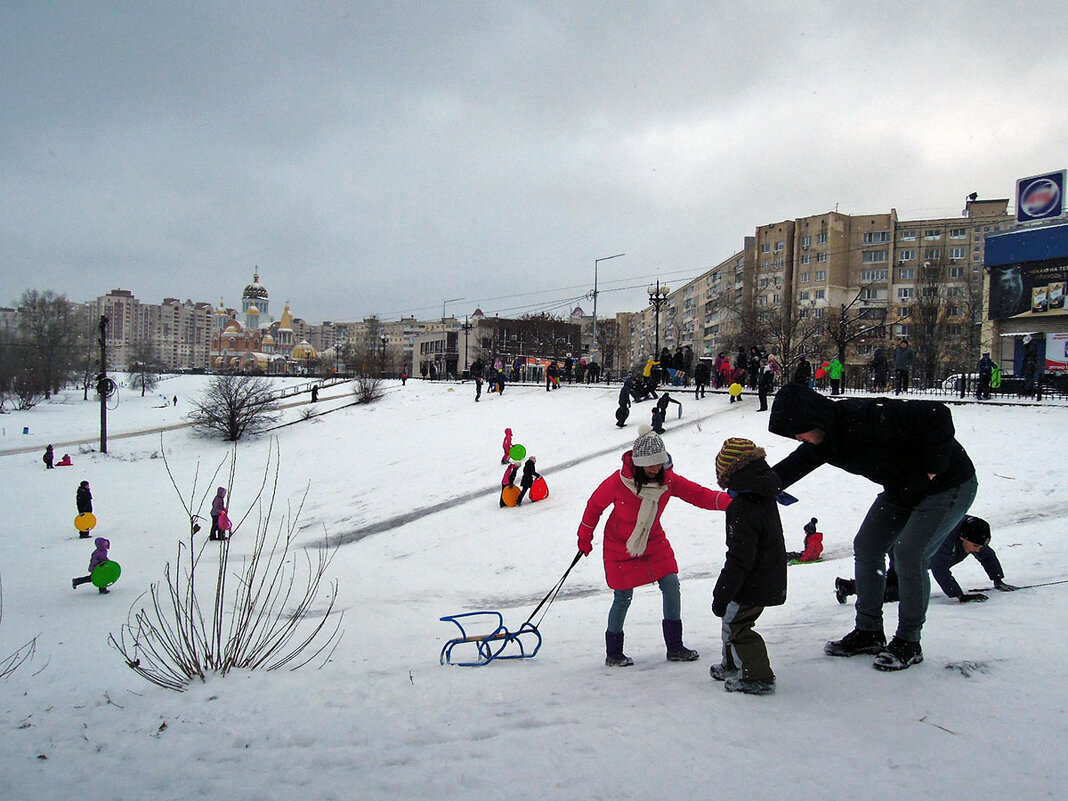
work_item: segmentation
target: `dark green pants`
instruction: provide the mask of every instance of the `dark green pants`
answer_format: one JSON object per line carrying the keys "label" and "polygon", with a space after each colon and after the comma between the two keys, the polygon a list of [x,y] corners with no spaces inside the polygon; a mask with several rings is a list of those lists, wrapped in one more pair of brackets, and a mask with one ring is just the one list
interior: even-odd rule
{"label": "dark green pants", "polygon": [[741,668],[743,677],[754,679],[774,679],[764,639],[753,628],[757,619],[764,610],[764,606],[747,606],[732,602],[727,605],[726,613],[722,619],[723,664]]}

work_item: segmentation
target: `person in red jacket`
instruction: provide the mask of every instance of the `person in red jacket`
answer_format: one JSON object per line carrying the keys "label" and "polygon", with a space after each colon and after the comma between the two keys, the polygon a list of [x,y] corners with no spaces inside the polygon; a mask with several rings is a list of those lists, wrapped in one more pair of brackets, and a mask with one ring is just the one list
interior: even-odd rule
{"label": "person in red jacket", "polygon": [[823,534],[816,529],[818,519],[814,517],[804,526],[805,535],[803,552],[786,552],[787,561],[808,562],[818,561],[821,557],[823,548]]}
{"label": "person in red jacket", "polygon": [[604,480],[589,498],[577,533],[579,550],[587,556],[592,552],[594,532],[604,510],[611,504],[613,509],[604,528],[603,553],[606,582],[614,591],[606,632],[606,666],[630,666],[634,661],[623,653],[624,634],[623,626],[635,587],[658,582],[663,598],[663,632],[669,661],[694,661],[699,653],[684,646],[682,638],[681,601],[678,568],[674,553],[660,522],[661,514],[672,495],[700,508],[724,511],[732,499],[726,492],[706,488],[675,473],[663,440],[644,423],[631,450],[623,453],[621,469]]}

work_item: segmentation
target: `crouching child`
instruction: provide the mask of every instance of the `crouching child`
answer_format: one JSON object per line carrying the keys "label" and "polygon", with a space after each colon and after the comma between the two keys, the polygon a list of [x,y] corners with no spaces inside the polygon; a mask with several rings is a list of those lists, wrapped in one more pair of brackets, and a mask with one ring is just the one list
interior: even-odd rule
{"label": "crouching child", "polygon": [[723,659],[709,670],[713,678],[724,682],[726,691],[762,695],[774,693],[775,679],[764,640],[753,628],[764,607],[785,604],[787,585],[786,550],[776,499],[781,490],[781,482],[765,461],[765,451],[746,438],[731,438],[725,441],[716,458],[717,481],[734,497],[726,512],[726,559],[713,592],[712,611],[722,622]]}

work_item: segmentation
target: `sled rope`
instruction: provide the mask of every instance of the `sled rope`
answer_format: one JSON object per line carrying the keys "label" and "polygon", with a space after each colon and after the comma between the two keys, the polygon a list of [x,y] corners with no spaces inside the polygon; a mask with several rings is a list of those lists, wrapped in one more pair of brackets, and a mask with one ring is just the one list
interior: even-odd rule
{"label": "sled rope", "polygon": [[[546,613],[549,607],[559,592],[571,571],[582,557],[583,553],[579,550],[570,565],[559,580],[539,603],[523,625],[531,624],[536,629]],[[539,610],[542,610],[542,614],[537,623],[532,623],[533,618],[537,615]]]}

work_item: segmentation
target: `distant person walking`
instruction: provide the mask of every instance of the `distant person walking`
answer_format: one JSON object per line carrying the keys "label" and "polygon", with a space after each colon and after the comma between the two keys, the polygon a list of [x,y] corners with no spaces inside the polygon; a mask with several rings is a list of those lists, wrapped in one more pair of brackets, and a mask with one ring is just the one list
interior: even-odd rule
{"label": "distant person walking", "polygon": [[910,371],[916,356],[915,350],[909,344],[908,339],[902,337],[895,351],[893,360],[896,380],[895,389],[895,394],[909,391]]}
{"label": "distant person walking", "polygon": [[54,469],[54,450],[52,444],[48,444],[43,455],[42,459],[45,465],[46,469]]}

